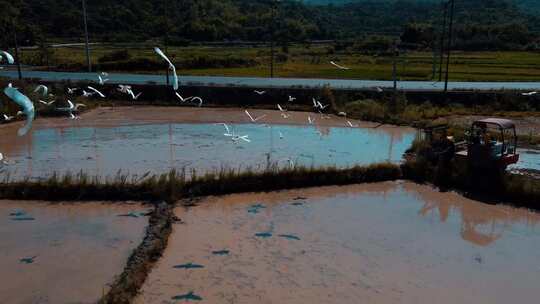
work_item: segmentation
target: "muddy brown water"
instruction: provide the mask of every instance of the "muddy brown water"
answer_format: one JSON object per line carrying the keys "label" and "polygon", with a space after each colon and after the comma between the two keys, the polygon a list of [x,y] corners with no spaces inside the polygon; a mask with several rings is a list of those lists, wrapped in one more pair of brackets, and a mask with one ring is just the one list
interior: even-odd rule
{"label": "muddy brown water", "polygon": [[186,222],[182,225],[176,225],[164,255],[150,274],[136,303],[181,303],[187,298],[204,303],[513,303],[537,303],[540,250],[539,215],[523,209],[487,205],[466,199],[454,193],[440,193],[430,187],[404,182],[363,185],[211,197],[190,209],[178,208],[174,212]]}
{"label": "muddy brown water", "polygon": [[[312,113],[292,112],[290,118],[284,119],[278,111],[262,110],[250,110],[253,116],[267,115],[262,121],[270,125],[248,123],[249,119],[242,109],[226,109],[143,107],[125,107],[121,108],[101,108],[83,115],[81,119],[73,121],[66,118],[46,118],[36,120],[32,132],[24,137],[16,137],[18,123],[0,126],[0,149],[11,163],[2,169],[14,180],[29,177],[36,179],[50,176],[53,172],[62,173],[83,171],[90,175],[113,176],[119,171],[133,175],[142,175],[148,172],[160,174],[175,168],[196,169],[200,172],[213,171],[223,168],[242,168],[263,169],[270,163],[276,163],[280,166],[290,166],[289,158],[297,165],[314,166],[335,165],[341,167],[389,161],[398,163],[414,138],[414,129],[351,121],[359,127],[348,128],[346,119],[333,116],[326,120]],[[224,136],[225,128],[218,122],[224,122],[239,135],[249,135],[250,143],[241,141],[235,144],[230,137]],[[308,125],[308,115],[315,119],[315,125]]]}
{"label": "muddy brown water", "polygon": [[0,201],[0,303],[94,303],[109,289],[108,285],[121,273],[131,252],[143,239],[144,229],[148,223],[147,217],[138,217],[118,216],[136,212],[143,212],[148,209],[135,203],[115,204],[88,203],[80,204],[49,204],[42,202],[30,202]]}

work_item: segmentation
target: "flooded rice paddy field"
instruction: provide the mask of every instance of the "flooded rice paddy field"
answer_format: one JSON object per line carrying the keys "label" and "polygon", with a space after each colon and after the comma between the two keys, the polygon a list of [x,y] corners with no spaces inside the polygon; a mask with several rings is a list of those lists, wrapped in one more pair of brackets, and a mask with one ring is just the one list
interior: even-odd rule
{"label": "flooded rice paddy field", "polygon": [[[65,118],[43,119],[37,120],[31,134],[22,138],[16,137],[13,126],[0,128],[0,143],[11,164],[4,168],[13,179],[26,177],[39,178],[50,176],[53,172],[62,173],[83,171],[91,175],[111,176],[120,171],[134,175],[141,175],[147,172],[162,173],[174,168],[196,169],[200,172],[218,170],[222,168],[243,168],[264,169],[268,163],[276,163],[280,166],[290,166],[290,159],[297,165],[316,166],[335,165],[340,167],[369,164],[388,161],[399,162],[404,152],[412,143],[415,133],[414,129],[356,122],[360,126],[353,128],[348,127],[346,119],[334,117],[326,119],[312,113],[291,112],[291,118],[283,119],[278,111],[250,110],[253,116],[267,115],[262,121],[269,124],[248,124],[249,119],[242,109],[209,109],[146,107],[142,108],[98,109],[82,116],[81,120],[73,121]],[[227,131],[219,122],[226,122],[237,135],[248,135],[251,142],[240,141],[235,143],[223,134]],[[308,125],[308,115],[315,119],[315,125]]]}
{"label": "flooded rice paddy field", "polygon": [[136,303],[180,303],[191,300],[203,303],[364,303],[487,303],[536,302],[540,260],[540,216],[527,210],[481,204],[452,193],[441,193],[429,187],[404,182],[340,187],[329,187],[280,192],[247,194],[207,198],[191,209],[177,208],[176,213],[186,224],[176,225],[164,255],[150,274]]}
{"label": "flooded rice paddy field", "polygon": [[0,303],[94,303],[109,289],[108,285],[121,273],[131,252],[142,240],[148,219],[139,215],[147,210],[143,205],[131,203],[107,205],[101,203],[67,204],[50,204],[43,202],[0,201],[0,266],[1,272]]}

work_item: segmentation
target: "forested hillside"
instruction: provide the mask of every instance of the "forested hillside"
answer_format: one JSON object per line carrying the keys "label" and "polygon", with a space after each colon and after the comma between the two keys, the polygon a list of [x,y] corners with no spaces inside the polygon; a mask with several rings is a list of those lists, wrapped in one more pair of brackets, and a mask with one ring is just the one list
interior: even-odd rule
{"label": "forested hillside", "polygon": [[[326,5],[330,4],[335,5],[341,5],[349,3],[374,2],[378,3],[385,2],[394,2],[397,0],[302,0],[300,1],[306,4],[321,5]],[[523,10],[524,13],[530,13],[535,14],[540,12],[540,1],[536,0],[505,0],[514,4]],[[417,2],[440,3],[447,0],[417,0]],[[456,1],[457,4],[461,1]],[[460,2],[466,2],[465,0]]]}
{"label": "forested hillside", "polygon": [[[190,41],[224,41],[229,40],[258,41],[270,39],[272,19],[271,0],[176,0],[160,1],[138,0],[93,0],[88,2],[88,14],[90,34],[93,40],[124,42],[167,39],[169,44],[184,44]],[[428,47],[439,32],[441,21],[441,6],[439,1],[434,2],[413,0],[381,1],[374,0],[342,5],[307,5],[299,1],[285,0],[278,5],[275,15],[276,38],[281,41],[297,41],[326,39],[351,40],[369,38],[378,43],[383,40],[392,40],[400,35],[404,42],[421,47]],[[534,47],[537,36],[535,32],[540,31],[540,18],[525,14],[516,6],[505,0],[470,0],[456,2],[456,42],[460,47],[469,49]],[[83,27],[81,1],[61,0],[0,0],[4,12],[0,16],[0,23],[4,33],[11,33],[11,28],[16,27],[22,44],[35,44],[44,39],[52,40],[56,39],[75,40],[80,39]],[[12,41],[11,35],[2,35],[0,43],[6,45]]]}

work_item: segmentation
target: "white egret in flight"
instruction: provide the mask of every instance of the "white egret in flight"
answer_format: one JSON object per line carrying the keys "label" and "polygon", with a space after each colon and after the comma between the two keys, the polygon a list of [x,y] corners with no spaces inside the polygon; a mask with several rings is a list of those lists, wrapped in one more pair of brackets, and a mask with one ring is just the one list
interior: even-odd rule
{"label": "white egret in flight", "polygon": [[244,136],[237,135],[233,135],[232,137],[232,141],[236,143],[241,140],[242,140],[249,143],[252,141],[250,140],[248,135],[242,135]]}
{"label": "white egret in flight", "polygon": [[1,152],[0,154],[0,163],[4,165],[8,165],[8,161],[5,159],[3,154]]}
{"label": "white egret in flight", "polygon": [[37,100],[42,104],[43,104],[47,106],[50,106],[56,102],[56,100],[53,100],[49,102],[46,102],[42,100]]}
{"label": "white egret in flight", "polygon": [[[0,51],[1,54],[3,54],[4,57],[6,57],[8,64],[14,64],[15,62],[15,61],[12,55],[5,51]],[[0,62],[2,58],[2,57],[1,55],[0,57]]]}
{"label": "white egret in flight", "polygon": [[175,92],[176,95],[182,103],[189,101],[190,100],[194,98],[192,97],[188,97],[184,98],[177,92]]}
{"label": "white egret in flight", "polygon": [[88,97],[86,98],[93,96],[94,94],[95,93],[88,92],[84,90],[83,91],[83,95],[81,96],[86,97]]}
{"label": "white egret in flight", "polygon": [[22,111],[26,116],[26,122],[24,126],[18,130],[18,136],[24,136],[31,129],[32,125],[35,115],[35,111],[34,106],[30,99],[26,96],[18,91],[18,89],[12,87],[11,82],[4,90],[5,95],[9,97],[13,101],[19,105],[24,110]]}
{"label": "white egret in flight", "polygon": [[312,98],[313,103],[313,107],[316,109],[318,109],[322,110],[326,109],[329,105],[324,105],[319,101],[314,98]]}
{"label": "white egret in flight", "polygon": [[38,91],[42,90],[42,94],[43,96],[47,96],[48,91],[48,87],[44,85],[38,85],[34,91],[34,93],[38,92]]}
{"label": "white egret in flight", "polygon": [[100,75],[98,75],[99,83],[100,85],[104,85],[109,79],[105,79]]}
{"label": "white egret in flight", "polygon": [[119,84],[117,90],[120,92],[124,94],[129,94],[129,90],[131,90],[132,89],[130,85],[125,85]]}
{"label": "white egret in flight", "polygon": [[203,100],[199,97],[193,97],[191,100],[195,102],[198,102],[199,103],[198,106],[201,107],[203,103]]}
{"label": "white egret in flight", "polygon": [[246,110],[245,111],[245,112],[252,122],[254,123],[264,118],[265,117],[267,116],[265,115],[263,115],[256,118],[253,118],[251,114]]}
{"label": "white egret in flight", "polygon": [[224,123],[218,123],[215,125],[223,125],[225,128],[227,133],[224,134],[224,136],[231,137],[235,134],[231,133],[230,129],[228,125]]}
{"label": "white egret in flight", "polygon": [[157,54],[163,58],[169,65],[169,69],[171,69],[173,73],[173,88],[176,92],[177,91],[179,86],[178,81],[178,77],[176,73],[176,69],[172,62],[169,59],[162,51],[162,50],[157,47],[155,47],[154,50]]}
{"label": "white egret in flight", "polygon": [[103,94],[98,90],[90,86],[86,87],[90,90],[91,90],[99,95],[100,97],[105,98],[105,95]]}
{"label": "white egret in flight", "polygon": [[238,143],[241,139],[242,140],[248,143],[252,141],[249,139],[249,135],[239,135],[235,134],[234,130],[231,131],[231,130],[227,124],[223,123],[218,123],[215,125],[223,125],[225,128],[227,133],[224,134],[224,136],[228,137],[232,138],[231,139],[234,143]]}
{"label": "white egret in flight", "polygon": [[78,103],[74,105],[71,100],[67,100],[68,106],[68,107],[59,108],[55,109],[58,111],[67,112],[70,116],[71,119],[77,119],[79,118],[74,118],[73,112],[77,112],[80,107],[86,107],[86,105],[81,103]]}
{"label": "white egret in flight", "polygon": [[350,68],[342,66],[332,61],[330,61],[330,65],[331,64],[339,69],[344,70],[350,70]]}
{"label": "white egret in flight", "polygon": [[142,92],[139,92],[136,96],[134,93],[131,89],[128,89],[128,94],[133,98],[131,99],[136,100],[141,96]]}
{"label": "white egret in flight", "polygon": [[316,103],[318,103],[318,107],[322,110],[325,110],[329,105],[330,104],[324,105],[319,101]]}

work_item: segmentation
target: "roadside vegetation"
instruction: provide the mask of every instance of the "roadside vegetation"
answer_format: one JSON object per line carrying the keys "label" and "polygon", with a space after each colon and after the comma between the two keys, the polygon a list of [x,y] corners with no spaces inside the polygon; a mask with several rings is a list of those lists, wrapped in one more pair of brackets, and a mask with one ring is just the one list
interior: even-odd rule
{"label": "roadside vegetation", "polygon": [[[275,76],[282,77],[392,80],[393,57],[389,51],[368,52],[354,45],[342,47],[338,42],[314,44],[306,43],[296,43],[278,47],[276,57]],[[167,48],[167,53],[174,62],[180,75],[211,76],[250,76],[269,77],[270,51],[269,45],[215,46],[180,46]],[[521,51],[463,51],[454,53],[451,59],[450,81],[540,81],[540,56],[537,52]],[[153,50],[154,44],[104,44],[91,47],[92,62],[96,71],[141,73],[165,73],[167,67],[156,56]],[[84,48],[80,46],[49,48],[46,59],[40,49],[32,49],[22,50],[21,63],[38,66],[42,70],[86,71],[86,61]],[[397,70],[398,80],[439,80],[438,57],[434,68],[434,60],[432,51],[412,50],[401,53],[397,59]],[[331,65],[331,60],[351,69],[340,70]]]}
{"label": "roadside vegetation", "polygon": [[[459,121],[456,117],[492,116],[513,119],[532,117],[539,117],[540,105],[535,98],[525,97],[516,92],[495,94],[485,93],[482,98],[480,93],[471,93],[471,95],[478,95],[478,103],[466,104],[458,102],[461,98],[449,95],[448,102],[408,102],[406,94],[399,94],[394,104],[391,94],[377,100],[370,98],[343,103],[337,105],[338,111],[345,111],[349,117],[362,120],[391,124],[415,126],[414,127],[421,128],[436,125],[446,124],[450,125],[449,134],[459,140],[463,139],[464,133],[470,127],[464,122]],[[518,140],[521,146],[535,146],[540,144],[540,135],[532,131],[518,129]]]}

